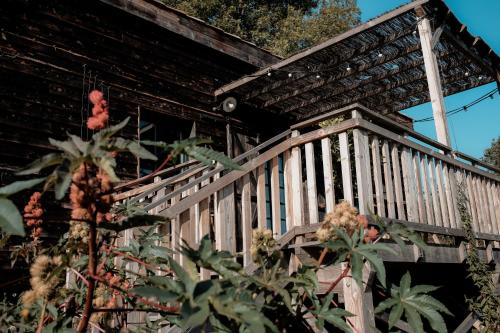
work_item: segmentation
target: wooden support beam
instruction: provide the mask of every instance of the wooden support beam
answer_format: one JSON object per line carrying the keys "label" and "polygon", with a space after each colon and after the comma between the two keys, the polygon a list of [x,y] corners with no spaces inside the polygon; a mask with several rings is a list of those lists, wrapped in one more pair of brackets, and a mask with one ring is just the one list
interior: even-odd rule
{"label": "wooden support beam", "polygon": [[[355,332],[364,333],[373,332],[373,328],[375,327],[375,321],[371,286],[373,279],[374,273],[369,264],[365,264],[363,268],[363,282],[361,287],[352,277],[348,276],[342,279],[343,287],[343,294],[345,305],[345,309],[354,315],[353,317],[349,317]],[[342,270],[347,269],[348,265],[344,262],[341,266]]]}
{"label": "wooden support beam", "polygon": [[453,332],[454,333],[467,333],[470,331],[474,324],[478,319],[476,315],[472,312],[471,312]]}
{"label": "wooden support beam", "polygon": [[348,202],[352,205],[354,204],[354,200],[352,180],[351,164],[349,148],[348,136],[348,132],[343,132],[338,134],[339,142],[339,146],[341,162],[342,182],[343,195],[343,199]]}
{"label": "wooden support beam", "polygon": [[[358,129],[353,129],[353,138],[355,155],[356,175],[358,195],[358,209],[361,215],[368,215],[369,213],[374,211],[373,202],[373,193],[371,175],[370,156],[368,140],[368,135],[365,131]],[[359,111],[352,111],[353,118],[361,118],[361,115]]]}
{"label": "wooden support beam", "polygon": [[437,136],[439,142],[448,146],[451,146],[449,132],[446,115],[442,86],[437,59],[433,51],[431,42],[432,38],[432,34],[431,25],[429,19],[425,16],[423,8],[418,8],[416,11],[419,18],[417,25],[420,38],[423,57],[427,76],[427,80],[433,112]]}

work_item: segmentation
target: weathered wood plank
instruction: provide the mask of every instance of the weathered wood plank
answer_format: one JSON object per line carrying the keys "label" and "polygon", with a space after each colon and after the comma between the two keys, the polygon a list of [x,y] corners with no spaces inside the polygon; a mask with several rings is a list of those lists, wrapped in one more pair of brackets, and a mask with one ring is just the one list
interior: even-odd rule
{"label": "weathered wood plank", "polygon": [[281,217],[280,194],[279,171],[279,163],[278,156],[272,159],[270,164],[271,172],[270,182],[271,188],[270,198],[271,204],[272,225],[273,235],[277,236],[281,236]]}
{"label": "weathered wood plank", "polygon": [[243,262],[244,266],[249,265],[252,261],[250,250],[251,246],[252,236],[252,213],[251,190],[251,186],[250,175],[248,174],[243,177],[242,183],[243,182],[241,198],[241,227],[242,231],[243,253]]}
{"label": "weathered wood plank", "polygon": [[323,169],[324,181],[325,192],[326,210],[328,212],[332,212],[334,208],[335,204],[335,193],[334,186],[332,161],[331,142],[330,138],[326,137],[321,140],[322,154]]}
{"label": "weathered wood plank", "polygon": [[263,228],[267,228],[266,201],[265,171],[265,167],[266,166],[262,165],[257,168],[257,213],[258,227],[262,229]]}
{"label": "weathered wood plank", "polygon": [[292,151],[288,150],[283,153],[284,165],[284,175],[285,197],[286,221],[287,232],[291,230],[294,226],[293,221],[293,204],[292,199],[293,195],[291,166],[292,162],[291,152]]}
{"label": "weathered wood plank", "polygon": [[423,188],[421,171],[420,166],[420,156],[418,152],[414,152],[413,157],[413,167],[415,178],[416,193],[418,210],[419,219],[418,221],[422,223],[428,223],[426,220],[427,214],[426,210],[424,197],[423,192]]}
{"label": "weathered wood plank", "polygon": [[396,218],[396,212],[394,196],[394,189],[392,172],[391,161],[391,157],[389,147],[389,143],[385,140],[383,141],[382,150],[384,173],[385,189],[386,193],[388,217],[391,218]]}
{"label": "weathered wood plank", "polygon": [[429,184],[429,176],[427,160],[427,156],[421,153],[420,158],[420,165],[422,173],[423,178],[422,179],[422,186],[423,194],[425,202],[426,219],[425,223],[435,225],[434,216],[434,210],[431,191]]}
{"label": "weathered wood plank", "polygon": [[315,160],[314,148],[313,143],[306,143],[305,146],[306,173],[307,181],[307,192],[309,215],[309,223],[312,224],[318,223],[319,219],[318,214],[317,189],[316,181]]}
{"label": "weathered wood plank", "polygon": [[468,201],[470,211],[473,221],[473,225],[472,223],[473,229],[476,233],[480,230],[480,226],[479,228],[480,223],[478,213],[474,191],[472,180],[472,176],[470,172],[464,171],[465,183],[467,187]]}
{"label": "weathered wood plank", "polygon": [[[300,147],[293,147],[292,150],[291,173],[292,185],[293,219],[293,226],[300,226],[304,224],[304,215],[303,206],[304,202],[303,198],[302,173],[302,164],[301,151]],[[295,129],[292,133],[292,138],[298,136],[299,132]]]}
{"label": "weathered wood plank", "polygon": [[377,208],[376,212],[379,216],[384,217],[386,216],[385,209],[384,191],[382,171],[381,162],[380,143],[378,137],[374,136],[372,139],[371,148],[372,154],[373,168],[375,187],[376,200]]}
{"label": "weathered wood plank", "polygon": [[446,195],[444,188],[443,181],[443,173],[441,161],[435,159],[435,170],[436,180],[438,192],[439,201],[439,205],[442,216],[443,227],[450,227],[450,221],[447,204]]}
{"label": "weathered wood plank", "polygon": [[409,222],[416,222],[419,220],[417,203],[417,199],[415,181],[413,175],[412,154],[410,149],[406,147],[402,147],[401,157],[403,180],[406,206],[408,217]]}
{"label": "weathered wood plank", "polygon": [[433,206],[435,222],[435,226],[444,226],[443,218],[441,210],[440,201],[438,194],[437,185],[437,180],[435,172],[436,169],[434,160],[431,156],[427,156],[427,160],[429,176],[429,183],[431,191]]}
{"label": "weathered wood plank", "polygon": [[401,176],[401,171],[399,155],[399,148],[397,144],[392,145],[391,155],[393,171],[393,175],[395,190],[395,194],[397,210],[397,218],[401,220],[406,220],[406,215],[404,207],[403,186]]}
{"label": "weathered wood plank", "polygon": [[354,200],[352,180],[351,165],[349,149],[348,135],[346,131],[338,134],[339,142],[339,146],[341,161],[342,182],[343,194],[343,199],[351,204],[354,204]]}

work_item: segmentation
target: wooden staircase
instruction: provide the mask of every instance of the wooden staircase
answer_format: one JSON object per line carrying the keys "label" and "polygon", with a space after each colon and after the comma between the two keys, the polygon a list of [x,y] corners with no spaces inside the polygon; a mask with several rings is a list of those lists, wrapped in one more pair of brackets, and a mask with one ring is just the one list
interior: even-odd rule
{"label": "wooden staircase", "polygon": [[[495,250],[500,240],[500,170],[464,154],[455,151],[361,105],[356,104],[294,125],[288,130],[233,159],[242,166],[240,170],[226,170],[219,166],[210,168],[195,164],[177,170],[177,174],[165,178],[157,177],[153,183],[116,195],[121,199],[142,202],[149,212],[165,216],[172,220],[166,229],[171,247],[177,247],[181,238],[194,245],[206,234],[212,235],[218,250],[227,250],[240,256],[245,266],[251,263],[250,249],[252,228],[270,228],[283,247],[311,246],[315,244],[304,242],[304,234],[314,232],[325,213],[331,211],[336,203],[342,200],[348,201],[358,208],[361,214],[368,215],[372,212],[383,218],[401,221],[422,232],[463,238],[457,204],[457,186],[466,188],[475,233]],[[332,118],[344,119],[325,127],[318,127],[319,123]],[[203,278],[208,278],[208,272],[202,272]]]}

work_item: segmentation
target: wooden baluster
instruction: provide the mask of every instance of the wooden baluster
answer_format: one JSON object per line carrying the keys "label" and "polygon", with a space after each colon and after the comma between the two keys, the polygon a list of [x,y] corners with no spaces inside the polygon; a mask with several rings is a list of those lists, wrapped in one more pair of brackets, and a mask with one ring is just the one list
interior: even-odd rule
{"label": "wooden baluster", "polygon": [[333,175],[332,159],[331,148],[331,142],[330,138],[326,137],[321,140],[322,152],[323,171],[324,177],[325,194],[326,208],[326,212],[332,212],[334,208],[335,204],[335,195]]}
{"label": "wooden baluster", "polygon": [[426,223],[431,225],[435,225],[434,216],[434,209],[432,200],[432,196],[429,184],[429,174],[427,160],[427,156],[422,154],[420,156],[420,165],[423,177],[422,181],[423,189],[423,193],[425,200],[425,206],[427,222]]}
{"label": "wooden baluster", "polygon": [[444,189],[446,197],[448,211],[450,222],[450,228],[457,228],[457,221],[455,213],[455,204],[452,191],[451,183],[454,179],[453,174],[453,170],[450,174],[448,165],[443,163],[442,166],[443,173]]}
{"label": "wooden baluster", "polygon": [[394,198],[394,189],[392,172],[390,152],[389,147],[389,143],[384,140],[382,147],[382,152],[384,167],[385,185],[387,204],[388,218],[396,218],[396,210]]}
{"label": "wooden baluster", "polygon": [[476,199],[474,194],[474,190],[472,181],[472,177],[470,173],[470,172],[465,171],[465,182],[466,180],[468,198],[470,213],[472,217],[473,223],[472,225],[473,227],[474,232],[479,232],[480,228],[479,229],[480,222],[477,208]]}
{"label": "wooden baluster", "polygon": [[310,142],[305,144],[306,173],[307,181],[307,195],[308,199],[309,219],[309,224],[315,224],[319,222],[318,211],[317,195],[316,178],[315,165],[314,152],[314,148],[313,143]]}
{"label": "wooden baluster", "polygon": [[[199,202],[198,207],[198,213],[197,217],[199,232],[200,240],[205,236],[210,234],[210,197],[209,197]],[[201,267],[200,272],[200,278],[203,280],[210,279],[210,271]],[[206,186],[210,183],[210,179],[206,179],[200,183],[201,188],[202,187]],[[204,172],[204,173],[208,173],[208,170]]]}
{"label": "wooden baluster", "polygon": [[381,157],[380,150],[380,143],[378,137],[374,136],[372,140],[371,149],[372,155],[375,189],[377,208],[376,212],[379,216],[384,217],[386,216],[385,209],[384,192],[382,171],[381,162],[380,155]]}
{"label": "wooden baluster", "polygon": [[267,228],[266,200],[265,172],[265,167],[266,166],[262,165],[257,168],[257,211],[258,227],[262,229]]}
{"label": "wooden baluster", "polygon": [[283,153],[284,163],[284,175],[285,197],[286,221],[287,232],[293,228],[293,204],[292,200],[293,196],[292,179],[291,167],[292,161],[291,152],[292,151],[288,150]]}
{"label": "wooden baluster", "polygon": [[479,222],[478,227],[479,225],[479,232],[487,232],[486,225],[486,221],[483,208],[483,202],[482,197],[479,190],[478,181],[479,176],[476,175],[471,173],[472,178],[473,190],[474,196],[476,200],[476,205]]}
{"label": "wooden baluster", "polygon": [[461,175],[460,171],[461,170],[450,165],[448,166],[449,172],[450,182],[452,201],[453,199],[453,204],[455,219],[455,227],[459,229],[463,226],[462,225],[459,211],[458,206],[458,187],[457,189],[458,183],[458,176]]}
{"label": "wooden baluster", "polygon": [[406,220],[406,216],[404,206],[403,191],[403,187],[401,177],[401,172],[399,155],[398,148],[397,144],[394,144],[392,148],[391,154],[392,162],[394,183],[395,189],[395,193],[397,209],[397,218],[400,220]]}
{"label": "wooden baluster", "polygon": [[489,203],[488,198],[486,193],[485,180],[482,176],[478,182],[482,198],[483,203],[482,208],[484,211],[485,218],[486,222],[486,232],[491,233],[492,233],[492,219],[490,215],[490,211],[488,207]]}
{"label": "wooden baluster", "polygon": [[[304,214],[303,210],[304,204],[303,196],[302,177],[302,166],[301,151],[300,147],[293,147],[292,150],[291,173],[292,185],[292,200],[293,216],[294,226],[300,226],[304,224]],[[299,132],[295,130],[292,133],[292,137],[295,137],[299,136]]]}
{"label": "wooden baluster", "polygon": [[415,178],[416,193],[419,219],[418,221],[421,223],[430,223],[426,220],[427,214],[424,200],[422,179],[420,167],[420,155],[416,150],[413,154],[413,167]]}
{"label": "wooden baluster", "polygon": [[500,232],[500,184],[494,181],[492,181],[492,193],[494,201],[494,205],[496,214],[496,223],[498,232]]}
{"label": "wooden baluster", "polygon": [[352,180],[351,165],[349,149],[348,136],[347,132],[343,132],[338,134],[339,140],[339,146],[341,161],[342,182],[343,194],[343,199],[353,205],[354,203],[353,187]]}
{"label": "wooden baluster", "polygon": [[428,161],[429,181],[432,196],[434,213],[435,221],[437,226],[443,226],[443,218],[441,210],[440,201],[438,194],[437,187],[437,179],[435,173],[436,168],[434,164],[434,159],[430,156],[427,157]]}
{"label": "wooden baluster", "polygon": [[[373,194],[371,176],[370,158],[369,154],[368,135],[364,130],[354,129],[353,132],[353,137],[355,156],[356,175],[358,194],[358,206],[360,214],[364,215],[368,215],[369,213],[374,211],[373,206]],[[361,117],[358,111],[353,111],[353,118],[361,118]]]}
{"label": "wooden baluster", "polygon": [[419,218],[418,211],[417,199],[415,181],[412,172],[413,168],[412,163],[412,154],[410,149],[406,147],[402,148],[401,156],[403,179],[404,189],[406,206],[408,217],[408,221],[414,222],[418,222]]}
{"label": "wooden baluster", "polygon": [[495,200],[492,189],[492,181],[488,179],[485,179],[486,192],[488,197],[488,206],[490,210],[492,233],[498,235],[499,232],[497,223],[500,218],[500,216],[497,216],[495,206]]}
{"label": "wooden baluster", "polygon": [[[174,251],[173,257],[178,263],[180,258],[178,251],[180,243],[179,237],[180,239],[180,216],[178,215],[177,214],[176,218],[171,220],[172,246],[172,248]],[[175,195],[171,200],[171,207],[175,204],[180,201],[180,195]],[[181,183],[177,183],[174,187],[174,191],[178,190],[181,186]]]}
{"label": "wooden baluster", "polygon": [[270,166],[271,168],[271,176],[270,180],[271,190],[271,199],[270,197],[272,211],[271,212],[272,222],[273,236],[281,236],[281,218],[280,195],[279,172],[279,161],[277,156],[271,160]]}
{"label": "wooden baluster", "polygon": [[436,179],[438,190],[440,210],[441,210],[443,220],[443,224],[442,226],[446,227],[450,227],[450,220],[448,212],[447,204],[446,195],[443,184],[443,174],[441,162],[440,160],[435,160],[435,165]]}
{"label": "wooden baluster", "polygon": [[243,182],[241,200],[241,208],[242,210],[241,215],[243,250],[243,262],[244,266],[248,266],[252,261],[251,252],[250,252],[252,237],[252,211],[251,192],[251,188],[250,175],[248,174],[243,177]]}

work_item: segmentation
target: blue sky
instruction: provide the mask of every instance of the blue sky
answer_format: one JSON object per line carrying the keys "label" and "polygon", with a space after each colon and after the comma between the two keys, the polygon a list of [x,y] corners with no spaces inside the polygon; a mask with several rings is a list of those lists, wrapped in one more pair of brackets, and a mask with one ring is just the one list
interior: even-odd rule
{"label": "blue sky", "polygon": [[[473,107],[468,112],[461,112],[448,118],[453,148],[476,157],[482,157],[484,149],[490,146],[492,140],[500,135],[500,98],[497,93],[493,100],[489,99]],[[500,20],[498,16],[500,12],[500,0],[444,0],[461,22],[467,25],[469,31],[473,34],[481,37],[500,55]],[[399,0],[357,0],[362,12],[362,20],[366,21],[411,1]],[[447,110],[462,106],[492,90],[497,86],[494,82],[465,92],[446,97],[445,102]],[[428,103],[402,112],[416,119],[424,118],[432,115],[431,105]],[[435,139],[434,122],[428,122],[416,123],[414,127],[417,131]]]}

